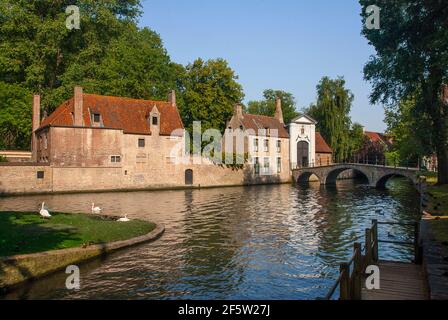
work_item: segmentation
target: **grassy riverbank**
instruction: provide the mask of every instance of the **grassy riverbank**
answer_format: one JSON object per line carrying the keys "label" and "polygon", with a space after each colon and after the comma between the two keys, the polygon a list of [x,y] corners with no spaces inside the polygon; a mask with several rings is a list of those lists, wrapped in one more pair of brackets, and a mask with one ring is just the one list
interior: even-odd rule
{"label": "grassy riverbank", "polygon": [[124,223],[115,221],[108,218],[97,216],[81,214],[52,213],[52,218],[47,220],[43,219],[36,213],[0,212],[0,256],[9,256],[13,255],[34,253],[67,248],[80,247],[87,245],[104,243],[129,239],[149,233],[155,228],[155,224],[146,221],[134,220]]}
{"label": "grassy riverbank", "polygon": [[428,187],[428,195],[429,201],[427,211],[433,215],[440,216],[448,216],[448,185],[432,185]]}

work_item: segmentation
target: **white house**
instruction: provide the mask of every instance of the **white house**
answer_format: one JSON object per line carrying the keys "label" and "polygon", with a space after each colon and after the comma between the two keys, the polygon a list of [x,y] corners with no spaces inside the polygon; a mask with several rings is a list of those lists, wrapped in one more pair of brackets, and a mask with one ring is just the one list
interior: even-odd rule
{"label": "white house", "polygon": [[300,115],[291,121],[289,125],[290,145],[290,163],[292,168],[313,166],[316,162],[316,121],[307,115]]}

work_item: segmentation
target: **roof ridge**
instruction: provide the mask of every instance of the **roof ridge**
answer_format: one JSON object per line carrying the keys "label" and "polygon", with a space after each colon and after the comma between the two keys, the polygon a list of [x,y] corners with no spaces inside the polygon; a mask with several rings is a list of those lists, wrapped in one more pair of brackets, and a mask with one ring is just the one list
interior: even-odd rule
{"label": "roof ridge", "polygon": [[[52,119],[50,119],[48,124],[46,125],[50,125],[52,124],[60,117],[65,113],[63,111],[67,109],[70,105],[70,104],[73,99],[73,97],[63,102],[60,106],[56,108],[54,112],[50,114],[51,115],[42,121],[42,122],[49,118],[54,114],[55,114]],[[59,112],[56,114],[55,115],[56,111],[58,111],[59,108],[60,110],[60,112]]]}
{"label": "roof ridge", "polygon": [[247,115],[257,117],[263,117],[267,118],[274,119],[280,122],[278,119],[273,116],[269,116],[257,114],[244,113],[243,116]]}
{"label": "roof ridge", "polygon": [[88,93],[84,93],[83,96],[101,97],[104,98],[113,98],[123,100],[130,100],[142,102],[154,102],[168,104],[170,103],[168,101],[158,100],[140,99],[135,98],[118,96],[106,95],[94,94]]}

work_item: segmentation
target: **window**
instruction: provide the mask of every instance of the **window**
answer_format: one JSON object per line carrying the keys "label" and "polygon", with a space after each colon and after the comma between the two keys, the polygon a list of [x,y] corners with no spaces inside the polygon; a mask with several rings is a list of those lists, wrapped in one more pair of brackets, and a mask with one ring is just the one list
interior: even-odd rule
{"label": "window", "polygon": [[158,124],[158,116],[153,116],[152,119],[152,125],[157,126]]}
{"label": "window", "polygon": [[258,139],[254,139],[254,152],[258,152],[259,150],[259,143]]}
{"label": "window", "polygon": [[144,148],[145,146],[145,139],[138,139],[138,147],[140,148]]}
{"label": "window", "polygon": [[305,133],[305,128],[303,125],[301,128],[301,134],[304,135]]}
{"label": "window", "polygon": [[44,171],[37,171],[37,179],[44,179]]}
{"label": "window", "polygon": [[269,140],[265,139],[267,140],[264,140],[264,150],[265,152],[269,152]]}
{"label": "window", "polygon": [[260,173],[260,166],[259,159],[260,158],[256,157],[254,159],[254,170],[256,175],[259,175]]}
{"label": "window", "polygon": [[277,140],[277,153],[281,153],[281,140]]}
{"label": "window", "polygon": [[277,159],[277,173],[281,173],[282,169],[281,163],[281,159],[279,156]]}
{"label": "window", "polygon": [[263,173],[267,175],[268,175],[270,171],[270,167],[269,158],[264,158],[264,162]]}
{"label": "window", "polygon": [[92,117],[93,117],[93,122],[95,123],[99,123],[101,122],[101,118],[100,114],[96,113],[94,113]]}
{"label": "window", "polygon": [[188,168],[185,172],[185,185],[193,185],[193,170],[189,169]]}
{"label": "window", "polygon": [[114,163],[120,163],[121,161],[121,156],[111,156],[111,162]]}

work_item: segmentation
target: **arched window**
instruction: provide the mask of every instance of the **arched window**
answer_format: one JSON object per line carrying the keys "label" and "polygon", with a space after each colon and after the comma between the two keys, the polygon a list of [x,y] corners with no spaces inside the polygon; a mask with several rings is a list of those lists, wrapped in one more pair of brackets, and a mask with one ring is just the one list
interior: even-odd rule
{"label": "arched window", "polygon": [[189,169],[188,168],[185,172],[185,185],[193,185],[193,170]]}

